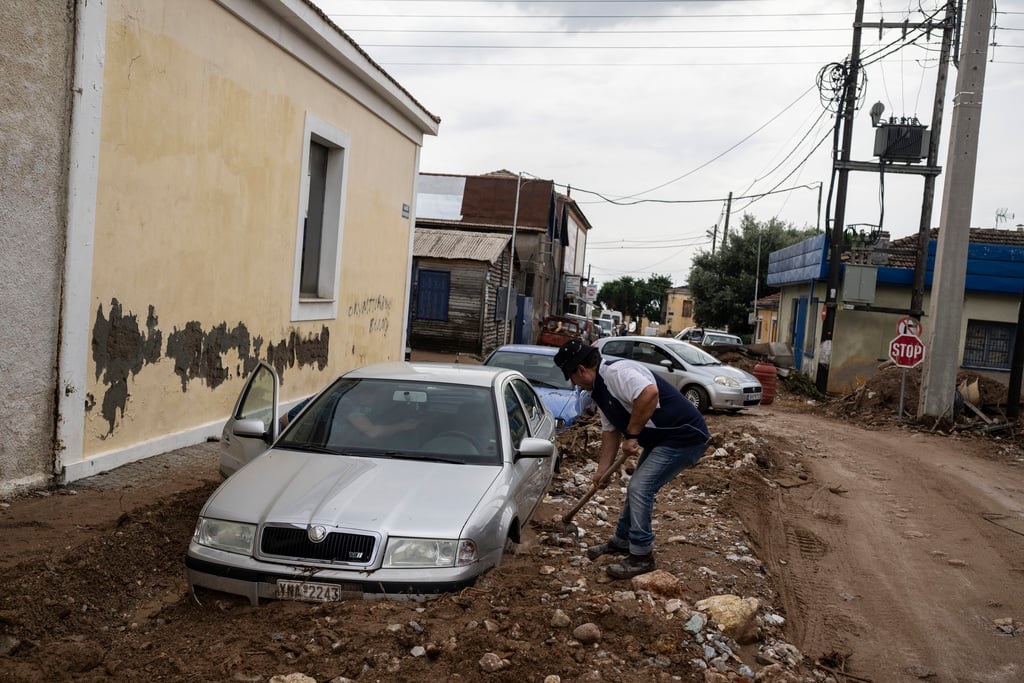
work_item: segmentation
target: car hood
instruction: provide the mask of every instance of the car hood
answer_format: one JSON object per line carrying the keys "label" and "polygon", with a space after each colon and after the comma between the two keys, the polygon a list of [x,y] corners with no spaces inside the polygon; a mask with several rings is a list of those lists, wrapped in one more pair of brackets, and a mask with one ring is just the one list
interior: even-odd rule
{"label": "car hood", "polygon": [[478,503],[502,472],[501,466],[463,465],[319,454],[273,449],[255,459],[226,480],[208,501],[203,511],[203,516],[251,523],[272,522],[304,526],[314,522],[322,524],[394,535],[457,537]]}
{"label": "car hood", "polygon": [[728,365],[700,366],[689,365],[690,371],[698,374],[705,375],[712,379],[718,376],[723,376],[731,377],[742,383],[759,383],[756,377],[749,373],[741,369]]}

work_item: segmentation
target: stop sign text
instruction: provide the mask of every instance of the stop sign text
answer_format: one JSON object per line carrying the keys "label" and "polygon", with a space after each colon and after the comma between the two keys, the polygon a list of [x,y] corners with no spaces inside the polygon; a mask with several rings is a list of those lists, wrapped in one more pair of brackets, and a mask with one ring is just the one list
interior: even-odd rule
{"label": "stop sign text", "polygon": [[906,368],[912,368],[922,363],[925,357],[925,347],[922,341],[916,336],[909,334],[900,334],[889,343],[889,356],[897,367]]}

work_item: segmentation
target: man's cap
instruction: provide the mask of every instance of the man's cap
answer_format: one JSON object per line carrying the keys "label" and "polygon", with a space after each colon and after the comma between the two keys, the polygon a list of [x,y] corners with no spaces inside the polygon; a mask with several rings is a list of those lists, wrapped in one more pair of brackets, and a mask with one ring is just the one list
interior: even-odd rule
{"label": "man's cap", "polygon": [[554,356],[554,363],[562,370],[564,377],[568,380],[573,373],[592,351],[592,347],[579,338],[574,338],[565,342]]}

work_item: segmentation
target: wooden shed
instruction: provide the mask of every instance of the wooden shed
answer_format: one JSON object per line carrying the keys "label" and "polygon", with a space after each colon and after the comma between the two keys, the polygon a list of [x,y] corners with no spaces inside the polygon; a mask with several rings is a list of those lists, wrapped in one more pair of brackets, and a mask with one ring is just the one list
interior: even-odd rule
{"label": "wooden shed", "polygon": [[510,235],[452,230],[416,228],[414,241],[409,343],[413,348],[430,351],[467,353],[482,357],[505,341],[509,329],[499,314],[505,302],[498,302],[500,292],[505,292],[509,277]]}

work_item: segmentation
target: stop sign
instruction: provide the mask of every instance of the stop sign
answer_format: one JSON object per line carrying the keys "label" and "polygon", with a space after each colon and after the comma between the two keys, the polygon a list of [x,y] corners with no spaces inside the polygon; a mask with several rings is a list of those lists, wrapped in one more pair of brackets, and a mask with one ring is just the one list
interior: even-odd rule
{"label": "stop sign", "polygon": [[925,347],[922,341],[917,336],[910,334],[900,334],[889,343],[889,356],[897,367],[906,368],[913,368],[923,362],[925,355]]}

